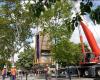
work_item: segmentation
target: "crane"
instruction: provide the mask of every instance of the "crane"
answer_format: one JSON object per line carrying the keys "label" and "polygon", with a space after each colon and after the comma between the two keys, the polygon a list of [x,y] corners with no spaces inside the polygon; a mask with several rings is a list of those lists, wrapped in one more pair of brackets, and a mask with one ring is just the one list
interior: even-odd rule
{"label": "crane", "polygon": [[100,49],[97,43],[93,34],[86,24],[82,19],[79,14],[78,16],[77,14],[76,19],[78,21],[82,28],[86,37],[90,47],[92,51],[93,52],[86,52],[84,49],[83,38],[81,34],[80,35],[80,30],[79,28],[80,40],[82,47],[81,45],[83,53],[84,61],[80,63],[79,69],[81,77],[82,76],[89,76],[93,77],[98,76],[100,77]]}

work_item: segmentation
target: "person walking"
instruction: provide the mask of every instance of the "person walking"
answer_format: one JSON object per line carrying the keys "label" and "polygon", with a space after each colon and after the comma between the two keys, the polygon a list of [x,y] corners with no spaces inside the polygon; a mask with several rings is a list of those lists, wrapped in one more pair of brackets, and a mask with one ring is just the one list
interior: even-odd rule
{"label": "person walking", "polygon": [[7,72],[6,67],[5,65],[2,71],[2,80],[5,80],[6,74]]}
{"label": "person walking", "polygon": [[48,65],[46,65],[44,69],[45,75],[45,80],[48,80]]}
{"label": "person walking", "polygon": [[16,74],[17,70],[16,72],[16,67],[14,66],[12,66],[11,71],[11,80],[16,80]]}

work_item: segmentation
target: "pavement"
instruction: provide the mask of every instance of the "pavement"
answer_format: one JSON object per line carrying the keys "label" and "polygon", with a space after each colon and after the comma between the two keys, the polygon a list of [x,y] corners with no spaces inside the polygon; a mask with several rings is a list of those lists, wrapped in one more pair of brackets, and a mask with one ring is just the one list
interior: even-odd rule
{"label": "pavement", "polygon": [[[28,76],[28,80],[45,80],[45,77],[43,75],[39,76],[38,74],[38,76],[30,75]],[[91,78],[82,78],[76,77],[72,77],[71,80],[95,80],[100,80],[100,77],[99,79]],[[53,78],[49,77],[48,80],[70,80],[69,78]],[[26,80],[26,77],[24,76],[17,76],[17,79],[15,80]],[[6,80],[10,80],[9,76],[8,78],[4,79]],[[0,80],[2,80],[2,77],[0,77]]]}
{"label": "pavement", "polygon": [[[71,78],[71,80],[95,80],[100,80],[100,79],[96,79],[88,78]],[[58,79],[54,78],[50,78],[47,80],[70,80],[69,78],[56,78]],[[30,77],[30,78],[27,79],[29,80],[46,80],[46,79],[34,78]],[[26,78],[22,77],[24,78],[17,78],[17,80],[26,80]],[[10,78],[6,78],[5,80],[10,80]],[[0,80],[2,80],[1,78]]]}

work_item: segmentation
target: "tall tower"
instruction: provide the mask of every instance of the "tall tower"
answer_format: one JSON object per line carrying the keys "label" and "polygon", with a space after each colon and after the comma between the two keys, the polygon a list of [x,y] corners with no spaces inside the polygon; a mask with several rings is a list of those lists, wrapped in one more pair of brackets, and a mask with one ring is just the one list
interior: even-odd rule
{"label": "tall tower", "polygon": [[42,32],[39,32],[36,36],[36,55],[35,53],[36,60],[35,60],[37,64],[50,64],[51,62],[51,53],[50,55],[51,48],[50,50],[51,44],[49,35],[47,32],[46,34]]}

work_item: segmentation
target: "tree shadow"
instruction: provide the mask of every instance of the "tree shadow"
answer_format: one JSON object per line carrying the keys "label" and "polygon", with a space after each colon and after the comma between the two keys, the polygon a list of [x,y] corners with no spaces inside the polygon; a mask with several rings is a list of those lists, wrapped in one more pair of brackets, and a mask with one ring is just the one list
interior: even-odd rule
{"label": "tree shadow", "polygon": [[100,78],[94,78],[94,80],[100,80]]}

